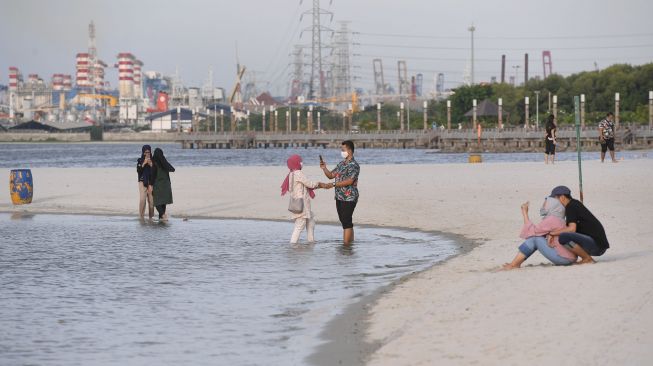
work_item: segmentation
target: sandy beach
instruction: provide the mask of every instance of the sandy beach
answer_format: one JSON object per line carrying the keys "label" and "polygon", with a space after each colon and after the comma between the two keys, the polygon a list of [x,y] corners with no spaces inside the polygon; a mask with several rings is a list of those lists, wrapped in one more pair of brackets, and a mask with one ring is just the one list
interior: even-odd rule
{"label": "sandy beach", "polygon": [[[653,358],[653,251],[650,239],[653,235],[653,196],[651,192],[653,160],[624,160],[617,164],[589,161],[584,164],[585,203],[605,226],[612,248],[593,265],[555,267],[544,264],[546,260],[538,254],[534,255],[523,269],[507,272],[495,272],[498,267],[512,258],[520,241],[518,236],[522,221],[519,206],[526,200],[531,201],[531,218],[536,219],[540,204],[553,186],[565,184],[578,196],[577,163],[569,162],[546,166],[542,163],[518,163],[362,166],[359,187],[361,194],[354,223],[446,232],[463,236],[479,245],[475,249],[403,281],[365,307],[363,341],[379,346],[361,352],[371,365],[495,364],[572,365],[641,365],[650,363]],[[245,167],[193,168],[180,167],[172,176],[174,203],[169,210],[173,217],[196,216],[221,218],[288,219],[286,198],[280,197],[280,185],[286,171],[285,167]],[[136,215],[138,194],[135,169],[34,168],[34,204],[13,208],[8,193],[0,195],[0,211]],[[319,222],[337,222],[332,191],[318,191],[313,207]],[[326,181],[318,167],[308,166],[304,170],[311,179]],[[0,173],[0,181],[8,182],[9,172],[8,168]]]}

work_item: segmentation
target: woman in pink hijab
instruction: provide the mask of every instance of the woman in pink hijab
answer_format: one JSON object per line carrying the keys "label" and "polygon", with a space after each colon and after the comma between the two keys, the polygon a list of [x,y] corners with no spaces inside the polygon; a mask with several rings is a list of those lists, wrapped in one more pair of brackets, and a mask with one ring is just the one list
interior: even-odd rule
{"label": "woman in pink hijab", "polygon": [[290,170],[281,186],[281,194],[282,196],[289,192],[292,198],[303,200],[303,212],[299,213],[293,213],[292,217],[295,221],[295,226],[290,240],[291,244],[297,243],[301,233],[306,227],[307,233],[307,242],[314,242],[314,233],[315,221],[313,212],[311,210],[311,199],[315,197],[314,189],[319,188],[324,188],[326,184],[310,181],[301,170],[303,166],[302,159],[299,155],[291,155],[287,161],[287,165]]}

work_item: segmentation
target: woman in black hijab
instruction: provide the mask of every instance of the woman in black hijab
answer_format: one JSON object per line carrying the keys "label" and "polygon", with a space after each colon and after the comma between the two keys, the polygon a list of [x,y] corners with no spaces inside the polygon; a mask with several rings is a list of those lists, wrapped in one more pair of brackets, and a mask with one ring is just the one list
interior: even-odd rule
{"label": "woman in black hijab", "polygon": [[171,184],[169,173],[175,171],[175,168],[168,162],[160,148],[155,148],[152,160],[154,163],[153,175],[154,186],[153,190],[154,204],[159,214],[159,219],[165,221],[169,217],[166,213],[166,205],[173,203]]}
{"label": "woman in black hijab", "polygon": [[152,171],[153,163],[151,159],[151,149],[150,145],[143,145],[141,157],[137,161],[137,169],[139,189],[139,210],[140,218],[143,219],[144,217],[146,202],[148,207],[149,219],[152,219],[154,213],[153,198],[152,194],[153,186]]}

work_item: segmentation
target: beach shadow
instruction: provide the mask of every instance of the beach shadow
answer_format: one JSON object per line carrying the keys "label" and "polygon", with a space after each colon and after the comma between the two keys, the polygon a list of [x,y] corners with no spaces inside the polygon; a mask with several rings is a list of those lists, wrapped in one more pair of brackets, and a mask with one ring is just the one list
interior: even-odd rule
{"label": "beach shadow", "polygon": [[15,212],[11,214],[10,219],[12,220],[16,220],[33,219],[35,215],[34,213],[26,212]]}
{"label": "beach shadow", "polygon": [[642,251],[622,253],[617,254],[613,255],[607,255],[603,257],[596,257],[594,258],[598,263],[605,262],[609,263],[632,258],[637,258],[650,256],[653,252],[652,249],[648,251]]}

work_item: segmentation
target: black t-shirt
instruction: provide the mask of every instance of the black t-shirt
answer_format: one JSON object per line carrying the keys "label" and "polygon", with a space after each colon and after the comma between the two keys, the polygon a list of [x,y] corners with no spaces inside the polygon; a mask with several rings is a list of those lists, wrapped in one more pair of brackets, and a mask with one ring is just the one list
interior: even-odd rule
{"label": "black t-shirt", "polygon": [[576,232],[592,237],[600,248],[605,249],[609,248],[609,244],[603,226],[595,216],[579,201],[575,199],[572,199],[565,208],[566,214],[566,220],[567,224],[574,222],[576,225]]}
{"label": "black t-shirt", "polygon": [[553,138],[553,133],[552,131],[556,129],[556,126],[553,124],[547,124],[546,127],[546,137],[548,140],[552,140]]}

